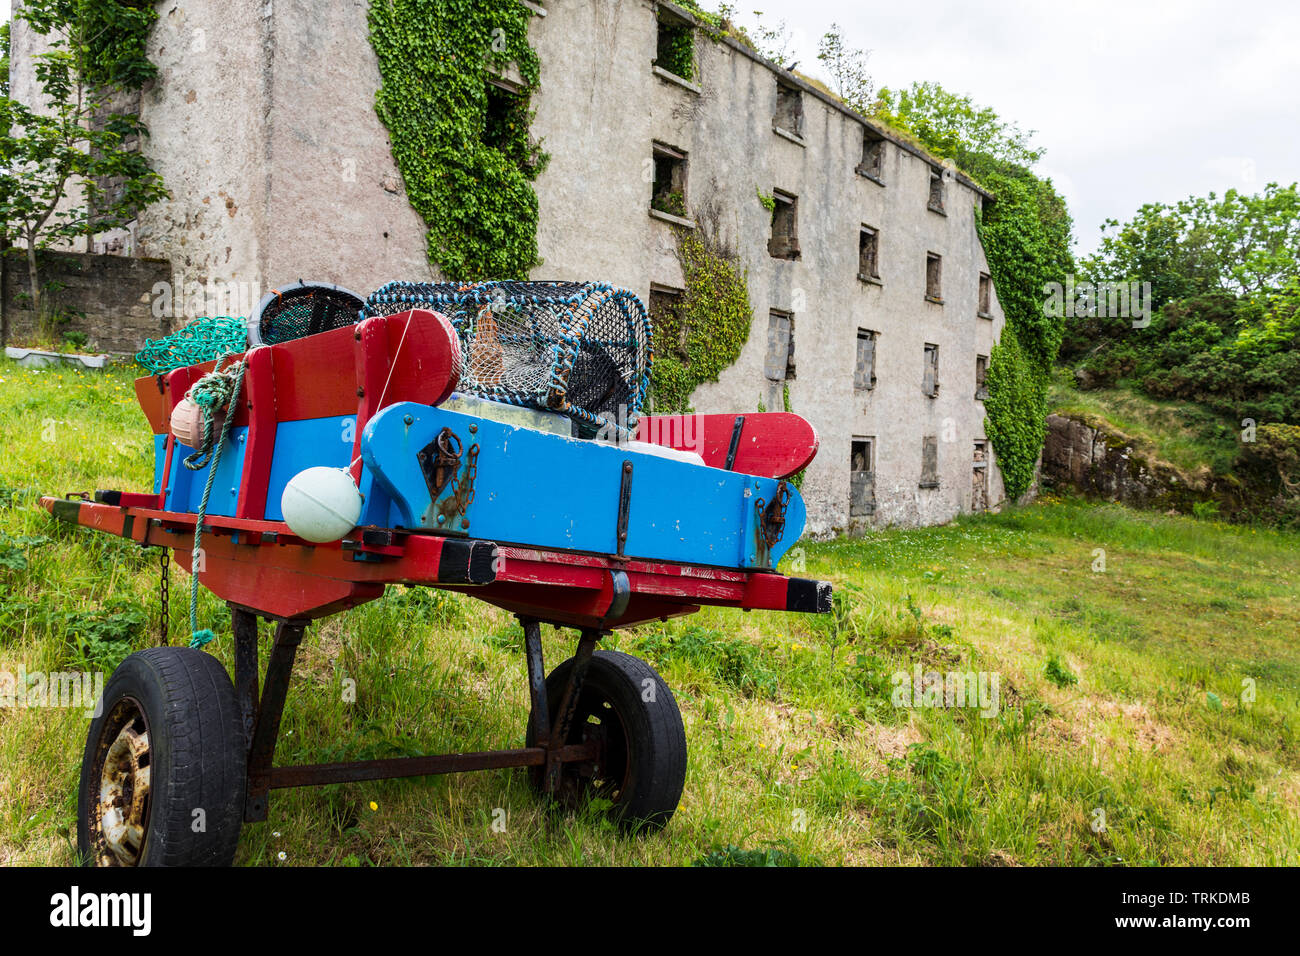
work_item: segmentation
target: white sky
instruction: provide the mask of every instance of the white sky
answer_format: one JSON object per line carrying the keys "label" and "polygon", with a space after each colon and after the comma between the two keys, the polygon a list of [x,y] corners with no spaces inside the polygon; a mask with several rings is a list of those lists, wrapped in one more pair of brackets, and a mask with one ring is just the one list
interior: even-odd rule
{"label": "white sky", "polygon": [[[1295,0],[942,0],[861,3],[842,0],[738,0],[741,23],[753,23],[748,11],[761,8],[769,25],[785,19],[793,33],[792,54],[802,71],[817,75],[816,40],[832,21],[840,24],[850,45],[871,50],[870,66],[877,86],[901,87],[918,80],[936,81],[1037,132],[1034,141],[1048,150],[1039,171],[1051,177],[1069,202],[1080,253],[1093,249],[1104,218],[1127,219],[1145,201],[1166,201],[1232,188],[1254,193],[1272,180],[1286,185],[1300,179],[1300,3]],[[0,19],[9,19],[9,4],[0,0]]]}
{"label": "white sky", "polygon": [[1066,198],[1074,218],[1078,253],[1092,251],[1105,218],[1128,219],[1141,204],[1231,189],[1255,193],[1271,180],[1287,185],[1300,179],[1300,3],[1295,0],[1112,0],[1021,2],[1014,0],[942,0],[870,4],[828,0],[740,0],[740,23],[751,24],[750,9],[762,9],[766,24],[785,19],[794,35],[793,53],[801,71],[818,75],[817,39],[831,22],[838,22],[850,46],[871,50],[869,65],[877,86],[902,87],[914,81],[936,81],[951,91],[964,93],[1035,134],[1034,142],[1048,150],[1038,170],[1051,177]]}

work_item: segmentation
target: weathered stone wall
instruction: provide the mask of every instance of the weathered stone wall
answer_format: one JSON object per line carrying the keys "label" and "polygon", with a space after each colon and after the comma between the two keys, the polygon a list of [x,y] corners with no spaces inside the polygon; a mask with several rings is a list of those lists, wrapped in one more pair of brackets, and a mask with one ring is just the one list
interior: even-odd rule
{"label": "weathered stone wall", "polygon": [[[167,317],[154,316],[152,294],[156,284],[171,282],[171,264],[166,260],[74,253],[41,253],[39,273],[43,282],[63,286],[52,295],[54,306],[73,315],[63,329],[83,332],[89,337],[89,350],[116,353],[135,353],[146,338],[155,338],[171,330]],[[9,343],[20,342],[37,333],[34,315],[29,309],[27,260],[6,256],[2,293]]]}

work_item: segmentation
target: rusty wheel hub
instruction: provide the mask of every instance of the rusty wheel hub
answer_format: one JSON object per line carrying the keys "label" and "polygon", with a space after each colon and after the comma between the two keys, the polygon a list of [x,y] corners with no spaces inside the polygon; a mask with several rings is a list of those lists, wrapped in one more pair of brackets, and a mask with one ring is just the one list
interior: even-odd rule
{"label": "rusty wheel hub", "polygon": [[132,699],[122,699],[115,707],[100,742],[99,791],[92,819],[95,845],[99,848],[100,865],[135,866],[139,863],[147,829],[150,798],[151,749],[147,722],[138,703]]}

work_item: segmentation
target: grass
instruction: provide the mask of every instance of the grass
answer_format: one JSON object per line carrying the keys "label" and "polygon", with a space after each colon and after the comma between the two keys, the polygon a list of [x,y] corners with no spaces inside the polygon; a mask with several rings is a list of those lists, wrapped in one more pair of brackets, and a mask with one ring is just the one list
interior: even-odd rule
{"label": "grass", "polygon": [[1049,405],[1055,413],[1071,415],[1105,425],[1130,437],[1146,454],[1167,462],[1192,475],[1207,469],[1218,476],[1230,472],[1240,450],[1240,425],[1193,402],[1154,399],[1121,384],[1113,388],[1082,391],[1074,387],[1069,370],[1057,369],[1049,391]]}
{"label": "grass", "polygon": [[[937,528],[892,531],[798,548],[783,569],[836,582],[836,612],[822,617],[715,610],[614,635],[611,645],[647,658],[660,670],[681,704],[691,751],[686,788],[678,815],[659,836],[623,838],[595,810],[566,815],[541,803],[521,770],[273,793],[268,823],[245,827],[236,862],[249,865],[966,864],[1295,864],[1300,862],[1300,652],[1300,536],[1055,499]],[[149,439],[125,373],[27,372],[7,362],[0,367],[0,616],[0,672],[103,669],[154,639],[158,576],[155,557],[115,538],[57,524],[35,507],[35,493],[150,486]],[[393,588],[383,599],[313,626],[302,648],[279,747],[284,763],[521,745],[527,701],[519,626],[502,611],[444,592]],[[79,709],[0,709],[0,864],[71,863],[75,785],[87,721]],[[983,719],[975,709],[894,706],[894,675],[923,671],[983,672],[998,677],[997,715]],[[231,641],[222,605],[204,592],[200,620],[219,634],[208,648],[230,667]],[[171,630],[185,630],[186,576],[173,570]],[[545,628],[545,652],[552,666],[572,651],[572,635]]]}

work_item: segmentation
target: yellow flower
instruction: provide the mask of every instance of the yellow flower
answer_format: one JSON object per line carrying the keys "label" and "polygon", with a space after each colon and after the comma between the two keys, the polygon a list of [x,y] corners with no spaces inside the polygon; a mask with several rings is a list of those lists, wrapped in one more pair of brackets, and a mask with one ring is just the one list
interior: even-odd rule
{"label": "yellow flower", "polygon": [[370,809],[373,811],[378,811],[378,803],[372,800],[369,804]]}

